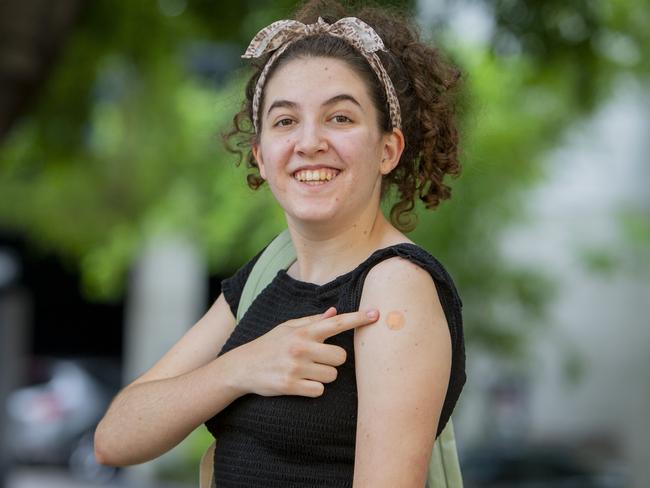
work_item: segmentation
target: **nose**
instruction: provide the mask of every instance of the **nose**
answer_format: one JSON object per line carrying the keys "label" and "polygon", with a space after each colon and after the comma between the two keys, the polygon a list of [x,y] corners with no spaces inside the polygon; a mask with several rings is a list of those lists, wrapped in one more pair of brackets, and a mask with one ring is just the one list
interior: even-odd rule
{"label": "nose", "polygon": [[312,156],[320,152],[326,152],[328,148],[328,144],[324,134],[320,126],[317,122],[304,122],[302,125],[302,129],[298,135],[297,141],[295,145],[295,152],[302,156]]}

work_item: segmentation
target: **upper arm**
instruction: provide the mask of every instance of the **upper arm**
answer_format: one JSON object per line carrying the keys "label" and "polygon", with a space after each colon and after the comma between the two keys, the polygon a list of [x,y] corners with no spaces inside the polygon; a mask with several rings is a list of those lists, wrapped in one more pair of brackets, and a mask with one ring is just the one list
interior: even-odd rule
{"label": "upper arm", "polygon": [[[356,377],[358,392],[358,409],[354,477],[354,487],[424,487],[439,419],[447,390],[451,368],[451,338],[446,318],[432,277],[426,270],[403,258],[395,257],[381,262],[370,270],[364,284],[360,305],[360,309],[377,308],[381,314],[377,326],[356,328],[354,340]],[[403,325],[388,326],[387,318],[392,311],[393,317],[403,318]]]}
{"label": "upper arm", "polygon": [[236,325],[236,321],[222,292],[217,299],[203,316],[148,370],[127,386],[144,382],[174,377],[184,374],[202,366],[215,359]]}

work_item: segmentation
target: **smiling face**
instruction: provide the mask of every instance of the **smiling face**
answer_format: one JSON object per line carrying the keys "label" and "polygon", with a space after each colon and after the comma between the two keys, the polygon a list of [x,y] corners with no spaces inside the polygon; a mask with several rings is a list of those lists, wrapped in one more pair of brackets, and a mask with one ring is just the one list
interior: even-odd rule
{"label": "smiling face", "polygon": [[380,131],[378,124],[378,113],[370,98],[368,90],[362,78],[344,62],[333,58],[311,57],[294,59],[279,67],[265,85],[264,103],[259,114],[262,129],[258,144],[253,146],[253,153],[259,166],[261,176],[267,181],[275,197],[286,212],[287,217],[306,222],[319,222],[334,219],[342,223],[351,221],[362,212],[378,208],[382,175],[390,172],[396,165],[403,149],[403,135],[396,129],[387,134]]}

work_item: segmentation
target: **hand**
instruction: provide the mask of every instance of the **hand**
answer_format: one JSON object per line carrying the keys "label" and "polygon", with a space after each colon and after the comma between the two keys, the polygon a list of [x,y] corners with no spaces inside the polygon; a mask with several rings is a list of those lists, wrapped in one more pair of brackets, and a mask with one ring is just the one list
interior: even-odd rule
{"label": "hand", "polygon": [[347,354],[344,348],[336,345],[323,343],[326,339],[344,331],[376,322],[379,316],[378,310],[353,312],[337,315],[335,307],[330,307],[326,312],[319,314],[286,321],[254,340],[230,351],[237,354],[238,384],[248,393],[254,393],[265,396],[294,395],[317,397],[324,393],[324,383],[333,382],[337,377],[337,367],[346,361]]}

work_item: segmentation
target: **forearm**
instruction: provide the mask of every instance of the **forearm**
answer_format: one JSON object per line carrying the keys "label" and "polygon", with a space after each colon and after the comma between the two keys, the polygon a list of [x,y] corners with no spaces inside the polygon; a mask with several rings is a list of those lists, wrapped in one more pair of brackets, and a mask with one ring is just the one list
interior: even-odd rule
{"label": "forearm", "polygon": [[172,378],[135,384],[122,390],[115,398],[95,431],[95,452],[100,463],[116,466],[123,466],[142,463],[158,457],[177,445],[202,423],[226,407],[246,392],[237,384],[236,371],[233,357],[229,352],[201,367],[188,373]]}

